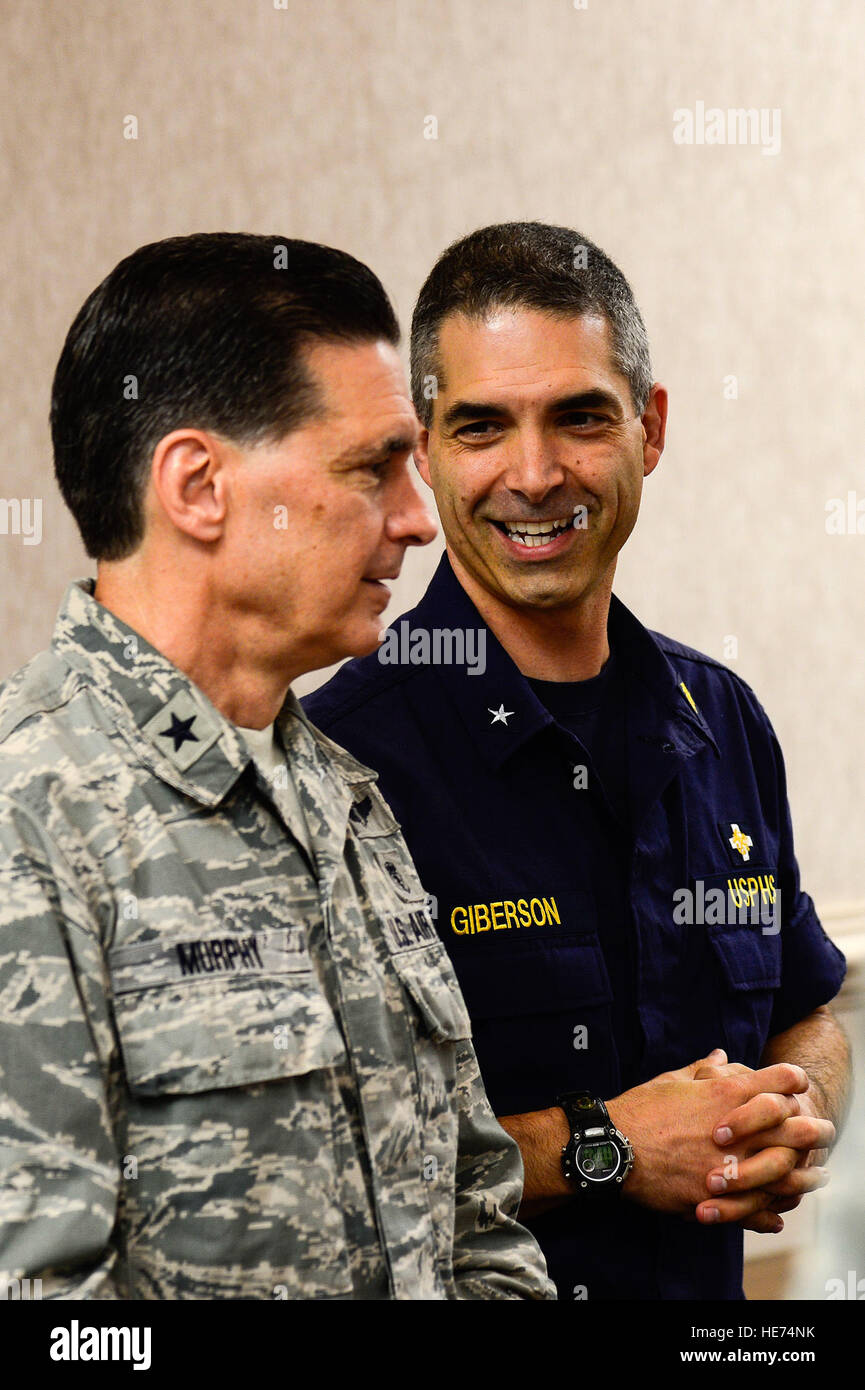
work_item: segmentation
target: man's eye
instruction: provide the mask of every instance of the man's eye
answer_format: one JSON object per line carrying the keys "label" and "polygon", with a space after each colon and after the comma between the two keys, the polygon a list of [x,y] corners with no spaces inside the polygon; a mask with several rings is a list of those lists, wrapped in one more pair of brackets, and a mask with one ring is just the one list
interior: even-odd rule
{"label": "man's eye", "polygon": [[606,417],[596,414],[584,411],[573,411],[562,417],[562,423],[580,428],[596,428],[607,423]]}
{"label": "man's eye", "polygon": [[390,465],[390,457],[365,465],[363,470],[373,474],[377,477],[382,477]]}
{"label": "man's eye", "polygon": [[501,427],[496,421],[478,421],[462,427],[456,431],[457,438],[482,439],[499,432]]}

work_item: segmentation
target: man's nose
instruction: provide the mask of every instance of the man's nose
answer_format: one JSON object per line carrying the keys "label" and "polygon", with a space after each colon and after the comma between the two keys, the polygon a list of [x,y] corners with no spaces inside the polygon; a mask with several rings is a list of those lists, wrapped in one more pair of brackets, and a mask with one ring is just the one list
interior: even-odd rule
{"label": "man's nose", "polygon": [[405,465],[397,485],[397,492],[386,523],[386,532],[388,539],[407,545],[426,545],[434,539],[439,531],[437,525],[427,511]]}
{"label": "man's nose", "polygon": [[522,494],[529,502],[538,503],[553,489],[564,484],[565,472],[557,457],[554,444],[538,432],[516,437],[511,446],[504,481],[509,490]]}

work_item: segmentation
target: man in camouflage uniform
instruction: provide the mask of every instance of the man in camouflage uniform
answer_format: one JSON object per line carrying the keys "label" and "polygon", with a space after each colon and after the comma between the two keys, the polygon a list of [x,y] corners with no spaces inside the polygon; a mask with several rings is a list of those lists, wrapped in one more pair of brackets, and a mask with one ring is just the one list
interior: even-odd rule
{"label": "man in camouflage uniform", "polygon": [[[162,1299],[285,1298],[374,1299],[553,1298],[536,1242],[514,1219],[523,1186],[519,1149],[494,1120],[478,1073],[465,1007],[403,840],[370,772],[310,725],[288,687],[301,668],[372,646],[386,598],[380,579],[434,532],[404,469],[416,430],[394,348],[398,330],[380,284],[351,257],[304,243],[280,243],[281,265],[268,238],[202,235],[144,247],[114,270],[77,316],[57,371],[52,416],[58,477],[99,575],[68,587],[50,647],[4,684],[0,702],[0,1278],[41,1278],[43,1297]],[[278,377],[304,396],[300,419],[274,418],[269,436],[219,412],[229,384],[250,399],[280,357]],[[133,372],[143,389],[131,423],[117,411],[115,383]],[[285,497],[295,530],[251,525]],[[138,474],[122,472],[138,437]],[[333,431],[345,447],[334,466]]]}

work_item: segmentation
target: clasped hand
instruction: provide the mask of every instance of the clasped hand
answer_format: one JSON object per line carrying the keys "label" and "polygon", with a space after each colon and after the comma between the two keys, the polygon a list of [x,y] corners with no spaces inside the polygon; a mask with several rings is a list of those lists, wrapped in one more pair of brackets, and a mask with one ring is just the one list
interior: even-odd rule
{"label": "clasped hand", "polygon": [[734,1222],[764,1234],[783,1229],[780,1213],[795,1208],[805,1194],[825,1185],[829,1178],[819,1162],[836,1135],[832,1122],[819,1116],[811,1096],[809,1078],[801,1067],[783,1062],[757,1070],[727,1060],[726,1053],[718,1049],[709,1056],[675,1071],[665,1073],[607,1103],[612,1120],[634,1142],[635,1162],[624,1193],[647,1206],[697,1219],[704,1224]]}

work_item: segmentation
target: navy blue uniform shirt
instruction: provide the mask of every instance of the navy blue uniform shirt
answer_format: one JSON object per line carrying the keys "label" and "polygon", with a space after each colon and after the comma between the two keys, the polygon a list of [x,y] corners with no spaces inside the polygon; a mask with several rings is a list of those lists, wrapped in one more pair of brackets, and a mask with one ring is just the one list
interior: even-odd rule
{"label": "navy blue uniform shirt", "polygon": [[[665,1070],[678,1068],[722,1045],[732,1060],[757,1068],[767,1041],[836,996],[844,976],[844,958],[820,927],[811,899],[800,890],[780,748],[765,712],[746,683],[717,662],[644,628],[614,596],[607,625],[617,692],[609,718],[525,678],[489,630],[443,558],[426,594],[380,651],[348,664],[303,703],[313,722],[380,774],[379,785],[400,822],[472,1015],[475,1046],[491,1104],[499,1116],[546,1108],[565,1090],[587,1089],[607,1100]],[[530,1221],[562,1298],[742,1298],[742,1234],[737,1226],[706,1227],[623,1200],[575,1199]]]}

